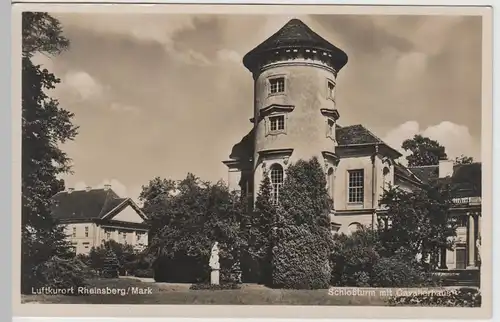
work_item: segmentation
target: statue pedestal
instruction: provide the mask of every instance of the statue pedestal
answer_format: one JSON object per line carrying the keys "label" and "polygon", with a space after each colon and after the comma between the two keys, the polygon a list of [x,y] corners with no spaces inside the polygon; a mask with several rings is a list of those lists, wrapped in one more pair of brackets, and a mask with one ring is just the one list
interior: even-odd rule
{"label": "statue pedestal", "polygon": [[219,278],[220,274],[219,269],[212,269],[210,278],[211,284],[215,285],[219,285]]}

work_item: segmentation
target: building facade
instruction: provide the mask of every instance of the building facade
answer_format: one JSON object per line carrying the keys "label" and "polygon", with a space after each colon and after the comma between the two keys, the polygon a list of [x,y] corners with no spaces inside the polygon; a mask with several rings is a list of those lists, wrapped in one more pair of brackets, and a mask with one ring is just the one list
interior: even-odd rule
{"label": "building facade", "polygon": [[[222,161],[228,168],[228,181],[231,189],[240,191],[248,200],[249,205],[253,205],[264,173],[268,173],[273,189],[273,200],[279,200],[279,193],[284,181],[287,166],[299,160],[317,157],[325,171],[330,195],[334,203],[330,213],[332,231],[342,233],[349,233],[363,226],[376,226],[382,218],[378,202],[387,186],[394,185],[407,190],[416,189],[426,180],[418,169],[407,168],[396,161],[403,155],[388,145],[362,125],[340,126],[339,121],[343,109],[336,104],[337,77],[348,60],[347,54],[314,32],[300,20],[292,19],[273,35],[249,52],[243,59],[243,64],[251,72],[254,82],[254,116],[250,120],[253,126],[247,135],[233,147],[228,160]],[[442,260],[449,268],[462,267],[462,256],[477,258],[477,250],[471,250],[473,246],[466,246],[468,256],[463,254],[459,242],[454,252],[443,252]],[[444,176],[443,170],[448,169],[447,175],[454,176],[453,166],[445,162],[433,169]],[[476,218],[474,207],[462,210],[458,206],[454,211],[461,219],[464,211],[471,218]],[[472,234],[468,228],[465,233],[471,241],[468,245],[474,244],[478,233]],[[464,234],[461,225],[459,237]],[[467,227],[475,224],[467,222]]]}
{"label": "building facade", "polygon": [[76,190],[70,189],[60,192],[53,197],[54,203],[52,214],[65,228],[67,237],[72,244],[77,254],[89,254],[91,247],[99,247],[107,241],[113,240],[119,243],[132,245],[136,249],[140,250],[148,245],[148,227],[146,223],[146,217],[139,207],[129,198],[120,198],[109,185],[102,189],[96,189],[88,188],[84,190]]}

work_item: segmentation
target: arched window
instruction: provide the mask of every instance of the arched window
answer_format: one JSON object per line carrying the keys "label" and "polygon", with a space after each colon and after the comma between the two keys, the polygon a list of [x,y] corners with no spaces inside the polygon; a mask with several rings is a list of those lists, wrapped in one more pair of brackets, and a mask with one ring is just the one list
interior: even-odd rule
{"label": "arched window", "polygon": [[272,200],[275,205],[278,202],[279,198],[279,193],[284,181],[284,174],[282,166],[278,164],[273,164],[270,168],[270,176],[272,188]]}
{"label": "arched window", "polygon": [[362,228],[362,226],[361,224],[357,222],[354,222],[350,224],[349,225],[347,229],[348,230],[348,234],[351,234]]}
{"label": "arched window", "polygon": [[333,168],[329,168],[327,172],[327,187],[329,194],[332,199],[334,198],[333,194],[334,188],[334,172]]}

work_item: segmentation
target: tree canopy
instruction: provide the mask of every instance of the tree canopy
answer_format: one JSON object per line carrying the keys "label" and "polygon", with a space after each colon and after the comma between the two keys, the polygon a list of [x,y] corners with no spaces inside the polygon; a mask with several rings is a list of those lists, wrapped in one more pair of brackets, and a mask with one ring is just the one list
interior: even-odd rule
{"label": "tree canopy", "polygon": [[[144,201],[147,206],[143,209],[150,219],[151,225],[149,252],[157,258],[155,265],[158,273],[154,275],[161,280],[201,281],[208,279],[208,261],[212,245],[217,241],[220,248],[221,273],[224,275],[238,259],[239,248],[241,243],[240,226],[241,206],[240,197],[236,194],[231,192],[223,182],[211,183],[202,181],[193,174],[188,174],[186,178],[175,184],[175,189],[170,180],[155,179],[143,188]],[[152,191],[160,191],[161,193],[149,193]]]}
{"label": "tree canopy", "polygon": [[409,167],[417,166],[438,165],[440,160],[447,159],[447,155],[445,151],[445,148],[436,141],[424,136],[420,135],[415,135],[413,138],[405,140],[402,144],[402,148],[406,151],[410,151],[412,153],[406,157]]}
{"label": "tree canopy", "polygon": [[454,161],[456,165],[457,164],[470,164],[474,162],[474,161],[472,157],[466,156],[462,154],[458,157],[456,157]]}
{"label": "tree canopy", "polygon": [[46,91],[54,88],[60,81],[54,74],[38,65],[33,64],[32,58],[36,53],[52,56],[60,53],[68,48],[69,42],[62,34],[62,28],[59,22],[48,14],[39,12],[24,12],[22,18],[22,290],[25,291],[38,282],[35,278],[38,267],[54,255],[64,258],[71,256],[70,246],[66,240],[62,227],[58,225],[51,215],[51,199],[54,194],[64,189],[64,182],[58,179],[59,175],[70,171],[70,160],[58,145],[72,139],[77,135],[77,127],[72,124],[73,113],[61,108],[57,100],[48,96]]}
{"label": "tree canopy", "polygon": [[[385,210],[389,221],[389,227],[382,228],[380,233],[381,239],[388,256],[399,254],[413,259],[418,255],[422,255],[422,260],[426,260],[430,254],[437,254],[444,248],[451,248],[450,238],[456,235],[456,223],[450,212],[454,190],[450,179],[444,180],[434,180],[418,189],[410,192],[394,187],[387,189],[379,202]],[[435,267],[437,263],[437,258],[432,257],[430,264]]]}

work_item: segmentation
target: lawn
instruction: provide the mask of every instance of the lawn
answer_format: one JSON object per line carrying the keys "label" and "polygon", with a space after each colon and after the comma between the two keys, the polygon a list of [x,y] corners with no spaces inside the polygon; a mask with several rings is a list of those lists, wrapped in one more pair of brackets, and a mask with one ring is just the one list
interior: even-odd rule
{"label": "lawn", "polygon": [[[61,295],[22,295],[22,303],[79,304],[216,304],[255,305],[334,305],[338,306],[349,305],[362,305],[381,306],[386,305],[384,297],[376,295],[329,295],[327,290],[295,290],[273,289],[258,285],[250,284],[244,284],[240,290],[189,290],[190,284],[176,284],[141,282],[140,280],[120,278],[121,279],[95,279],[89,281],[89,289],[96,288],[104,288],[108,287],[117,290],[128,290],[129,294],[123,295],[79,295],[75,296]],[[150,290],[152,294],[130,294],[132,290]]]}

